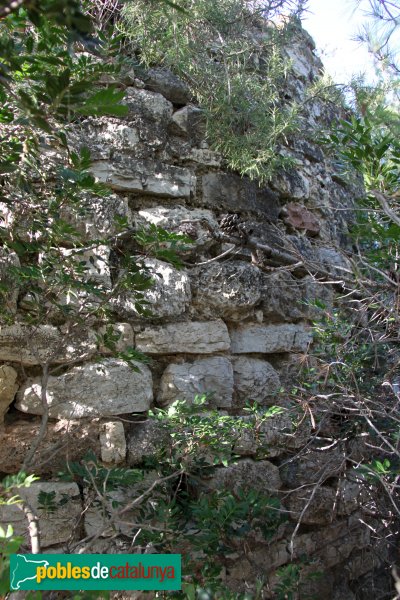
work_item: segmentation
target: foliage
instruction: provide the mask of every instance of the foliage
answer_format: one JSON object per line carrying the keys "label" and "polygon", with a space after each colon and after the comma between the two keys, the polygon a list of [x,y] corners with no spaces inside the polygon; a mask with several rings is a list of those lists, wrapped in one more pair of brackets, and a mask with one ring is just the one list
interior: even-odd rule
{"label": "foliage", "polygon": [[[210,0],[186,0],[180,3],[185,10],[180,12],[170,11],[157,1],[134,0],[127,3],[122,12],[123,18],[120,27],[130,39],[142,66],[162,65],[170,68],[188,84],[193,95],[203,109],[207,124],[207,138],[212,148],[222,153],[231,168],[261,182],[267,180],[277,167],[287,164],[287,159],[278,152],[278,144],[283,142],[287,134],[298,127],[297,108],[294,103],[282,102],[281,94],[290,64],[283,56],[282,47],[290,35],[295,22],[293,18],[300,10],[301,5],[287,0],[257,3],[246,0],[223,0],[217,3]],[[284,12],[292,14],[286,27],[267,26],[267,21]]]}

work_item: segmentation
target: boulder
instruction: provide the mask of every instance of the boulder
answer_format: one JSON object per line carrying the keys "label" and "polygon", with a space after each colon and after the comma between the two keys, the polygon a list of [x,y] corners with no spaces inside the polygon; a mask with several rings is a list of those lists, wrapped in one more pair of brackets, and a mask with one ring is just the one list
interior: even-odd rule
{"label": "boulder", "polygon": [[[76,418],[104,416],[109,416],[137,412],[144,412],[148,410],[153,397],[151,372],[147,366],[142,364],[137,364],[137,371],[132,370],[124,361],[115,359],[104,359],[101,363],[89,364],[74,367],[67,372],[57,377],[50,376],[47,388],[47,394],[49,409],[49,417],[54,418]],[[41,399],[41,379],[37,377],[28,379],[18,392],[16,407],[23,412],[34,414],[43,414]]]}
{"label": "boulder", "polygon": [[301,515],[301,523],[305,525],[326,525],[331,523],[335,517],[336,492],[333,488],[325,487],[319,487],[315,490],[312,488],[306,488],[292,492],[286,504],[290,512],[290,519],[297,523]]}

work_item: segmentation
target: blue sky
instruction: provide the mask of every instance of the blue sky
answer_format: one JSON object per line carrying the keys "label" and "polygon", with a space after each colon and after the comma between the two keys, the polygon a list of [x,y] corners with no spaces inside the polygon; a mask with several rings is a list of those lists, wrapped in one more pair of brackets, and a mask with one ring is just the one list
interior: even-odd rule
{"label": "blue sky", "polygon": [[303,19],[303,26],[314,38],[320,56],[326,69],[337,83],[347,83],[352,75],[366,70],[369,79],[373,80],[373,60],[367,49],[358,42],[351,41],[366,19],[365,13],[369,5],[367,0],[361,0],[359,8],[356,8],[356,0],[308,0],[308,10]]}

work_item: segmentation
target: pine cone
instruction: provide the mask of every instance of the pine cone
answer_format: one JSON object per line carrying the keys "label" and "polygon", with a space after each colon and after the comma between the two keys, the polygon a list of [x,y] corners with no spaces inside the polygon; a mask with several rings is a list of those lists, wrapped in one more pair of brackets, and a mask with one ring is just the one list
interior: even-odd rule
{"label": "pine cone", "polygon": [[240,218],[238,214],[225,214],[221,217],[219,222],[220,230],[227,235],[232,235],[234,236],[239,234],[239,230],[238,227],[240,222]]}
{"label": "pine cone", "polygon": [[189,237],[194,240],[198,238],[198,234],[196,225],[193,223],[183,223],[178,226],[176,230],[177,232],[186,236]]}

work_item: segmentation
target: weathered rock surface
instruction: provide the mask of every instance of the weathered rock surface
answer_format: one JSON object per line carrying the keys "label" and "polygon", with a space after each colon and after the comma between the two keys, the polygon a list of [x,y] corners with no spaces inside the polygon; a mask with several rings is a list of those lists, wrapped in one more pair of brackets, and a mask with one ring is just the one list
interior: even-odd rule
{"label": "weathered rock surface", "polygon": [[235,389],[234,391],[235,399],[235,404],[243,406],[247,401],[256,402],[260,404],[273,403],[275,397],[280,387],[280,380],[278,374],[269,362],[257,358],[247,357],[238,357],[233,360],[233,365]]}
{"label": "weathered rock surface", "polygon": [[[153,281],[152,287],[144,292],[144,298],[149,304],[145,307],[152,312],[157,319],[176,317],[184,313],[187,309],[191,300],[191,292],[190,281],[187,273],[183,270],[178,270],[169,264],[155,259],[146,259],[144,263],[146,267],[152,275]],[[134,312],[134,301],[129,308]],[[125,300],[125,305],[130,301]]]}
{"label": "weathered rock surface", "polygon": [[47,362],[58,364],[87,359],[94,355],[97,349],[96,338],[93,332],[82,329],[78,331],[74,330],[70,335],[64,335],[55,327],[48,325],[29,326],[24,324],[17,323],[9,326],[0,326],[0,360],[15,362],[27,366],[43,364]]}
{"label": "weathered rock surface", "polygon": [[216,263],[202,267],[192,272],[193,288],[194,294],[193,303],[195,308],[202,317],[220,317],[232,321],[237,321],[253,313],[254,308],[260,300],[261,293],[260,272],[258,268],[246,262],[232,261],[227,263]]}
{"label": "weathered rock surface", "polygon": [[278,456],[286,451],[288,439],[292,439],[294,428],[289,413],[271,415],[258,423],[253,417],[241,417],[250,427],[245,429],[241,429],[233,449],[235,453],[241,456],[256,456],[260,454],[263,456],[273,457]]}
{"label": "weathered rock surface", "polygon": [[231,406],[232,402],[233,386],[233,374],[232,365],[229,359],[220,356],[203,358],[192,363],[174,364],[169,365],[162,375],[160,386],[160,390],[158,396],[158,402],[162,405],[169,404],[178,399],[185,400],[191,403],[196,395],[202,395],[206,393],[211,393],[210,403],[214,406],[222,408]]}
{"label": "weathered rock surface", "polygon": [[[19,488],[18,493],[22,499],[27,501],[39,519],[40,541],[43,548],[61,544],[77,536],[79,529],[78,521],[82,510],[79,488],[76,483],[54,482],[35,482],[28,488]],[[14,534],[23,536],[30,547],[30,541],[28,533],[28,522],[22,508],[22,504],[0,506],[0,522],[11,524],[14,530]],[[51,512],[41,509],[38,496],[40,492],[48,494],[55,492],[52,504],[55,508]]]}
{"label": "weathered rock surface", "polygon": [[115,235],[119,231],[117,224],[117,219],[124,219],[128,225],[132,225],[132,218],[127,199],[122,196],[114,194],[110,194],[104,197],[93,196],[89,195],[81,200],[79,206],[73,207],[62,207],[60,212],[63,219],[74,227],[78,233],[86,239],[96,239]]}
{"label": "weathered rock surface", "polygon": [[258,216],[263,215],[274,221],[278,218],[280,207],[277,197],[272,191],[267,188],[259,189],[257,185],[250,182],[235,175],[211,172],[202,177],[202,187],[203,195],[202,203],[205,207],[219,211],[225,210],[229,211],[246,212],[252,212]]}
{"label": "weathered rock surface", "polygon": [[302,324],[297,325],[291,324],[267,325],[252,323],[248,323],[231,328],[230,333],[232,342],[231,349],[234,354],[251,353],[267,353],[298,352],[305,351],[308,345],[311,341],[311,332]]}
{"label": "weathered rock surface", "polygon": [[146,88],[152,91],[160,93],[167,99],[175,104],[186,104],[190,99],[190,92],[188,86],[168,69],[159,67],[150,69],[146,72],[145,80]]}
{"label": "weathered rock surface", "polygon": [[162,455],[168,448],[171,442],[170,435],[160,422],[150,419],[143,422],[135,423],[131,424],[129,432],[127,436],[127,461],[129,466],[133,466],[141,464],[145,458],[156,458]]}
{"label": "weathered rock surface", "polygon": [[[128,323],[115,323],[108,326],[100,327],[97,333],[100,337],[99,352],[105,355],[111,355],[115,352],[123,352],[134,345],[134,335],[132,326]],[[112,346],[112,348],[107,347],[104,342],[108,340]]]}
{"label": "weathered rock surface", "polygon": [[[113,359],[104,359],[102,363],[90,364],[75,367],[66,373],[57,377],[50,376],[47,388],[47,393],[49,408],[49,417],[54,418],[79,418],[91,416],[112,416],[127,413],[148,411],[152,398],[152,377],[149,368],[142,364],[137,364],[138,372],[134,371],[121,360]],[[43,408],[41,402],[41,383],[40,378],[28,379],[18,392],[16,407],[23,412],[34,414],[43,414]]]}
{"label": "weathered rock surface", "polygon": [[13,400],[18,389],[17,379],[18,375],[17,371],[10,366],[6,365],[1,365],[0,368],[0,427],[3,422],[4,416]]}
{"label": "weathered rock surface", "polygon": [[112,161],[103,160],[93,162],[90,169],[93,175],[102,183],[108,184],[111,188],[116,190],[148,194],[161,197],[178,198],[185,198],[189,199],[195,188],[195,179],[190,170],[161,163],[157,161],[138,161],[129,156],[119,155],[114,157]]}
{"label": "weathered rock surface", "polygon": [[[203,220],[207,221],[212,228],[217,228],[217,221],[212,211],[205,209],[189,209],[183,206],[173,206],[169,207],[159,206],[139,210],[135,219],[139,225],[144,225],[153,224],[172,232],[185,234],[192,238],[193,242],[193,249],[198,249],[210,246],[214,242],[211,238],[208,229],[202,223]],[[188,225],[190,225],[192,231],[188,235]]]}
{"label": "weathered rock surface", "polygon": [[290,510],[290,517],[293,521],[297,522],[301,515],[301,522],[306,525],[326,525],[331,523],[335,517],[336,492],[333,488],[325,487],[318,487],[316,490],[312,488],[306,488],[291,493],[287,502],[288,509]]}
{"label": "weathered rock surface", "polygon": [[177,353],[208,354],[229,349],[230,345],[230,340],[226,324],[221,320],[214,321],[200,322],[183,322],[173,323],[157,327],[146,328],[141,332],[136,334],[135,339],[136,347],[141,351],[150,354],[168,354]]}
{"label": "weathered rock surface", "polygon": [[118,464],[124,461],[126,456],[126,442],[123,423],[119,421],[110,421],[102,423],[100,430],[100,438],[101,460],[108,465]]}
{"label": "weathered rock surface", "polygon": [[303,205],[299,203],[292,203],[285,204],[284,210],[285,210],[284,222],[297,230],[303,231],[308,235],[312,237],[318,235],[320,231],[320,227],[319,220]]}
{"label": "weathered rock surface", "polygon": [[299,455],[283,465],[280,471],[282,480],[285,486],[292,489],[301,486],[318,483],[321,484],[331,477],[336,476],[344,469],[344,456],[338,447],[326,450],[311,450]]}
{"label": "weathered rock surface", "polygon": [[235,464],[224,468],[217,468],[211,480],[207,482],[212,489],[222,489],[238,491],[240,489],[245,489],[258,491],[264,493],[276,492],[281,487],[282,483],[279,476],[279,469],[274,465],[268,461],[259,461],[255,462],[249,459],[242,459]]}

